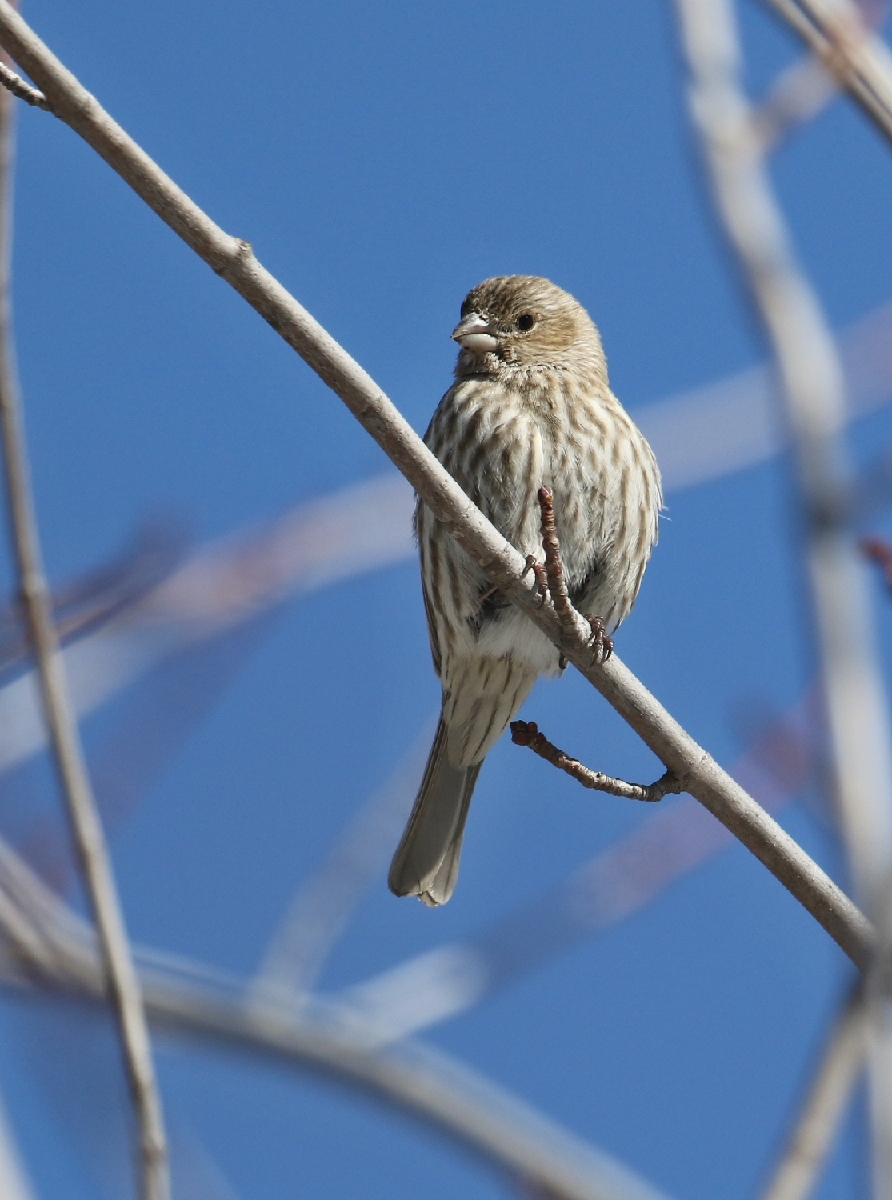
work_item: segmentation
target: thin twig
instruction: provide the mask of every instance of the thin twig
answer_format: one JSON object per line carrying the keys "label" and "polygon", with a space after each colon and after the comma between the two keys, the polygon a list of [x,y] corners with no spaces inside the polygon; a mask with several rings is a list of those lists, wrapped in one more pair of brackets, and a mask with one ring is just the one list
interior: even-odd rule
{"label": "thin twig", "polygon": [[887,140],[892,141],[892,61],[885,43],[866,27],[857,8],[848,0],[833,0],[832,6],[824,0],[764,0],[797,33],[820,59],[846,92],[856,101]]}
{"label": "thin twig", "polygon": [[227,235],[167,177],[42,43],[6,0],[0,0],[0,42],[47,96],[55,114],[88,142],[186,243],[252,305],[336,393],[406,477],[441,524],[483,569],[491,583],[499,587],[607,699],[661,760],[684,781],[684,787],[730,829],[822,925],[858,966],[868,962],[874,937],[869,923],[857,907],[777,823],[697,744],[615,656],[606,665],[592,664],[591,631],[580,615],[574,632],[562,626],[551,604],[541,604],[535,583],[524,583],[524,560],[471,502],[373,380],[254,257],[247,242]]}
{"label": "thin twig", "polygon": [[33,106],[49,112],[53,111],[43,93],[30,85],[14,72],[0,60],[0,85],[5,88],[14,96]]}
{"label": "thin twig", "polygon": [[863,986],[853,989],[833,1027],[794,1127],[772,1177],[760,1200],[806,1200],[816,1185],[832,1145],[839,1124],[850,1101],[859,1072],[863,1068],[867,1041],[866,1016]]}
{"label": "thin twig", "polygon": [[574,630],[576,626],[576,614],[570,600],[564,576],[559,543],[556,530],[553,492],[547,486],[539,487],[537,496],[541,515],[541,530],[545,564],[545,571],[552,603],[563,627]]}
{"label": "thin twig", "polygon": [[668,771],[651,785],[635,784],[594,771],[567,755],[547,739],[539,730],[536,722],[514,721],[510,726],[512,743],[530,748],[533,752],[575,779],[584,787],[633,800],[647,802],[659,802],[666,794],[678,794],[684,790],[682,784],[672,772]]}
{"label": "thin twig", "polygon": [[[669,885],[731,844],[732,834],[690,796],[682,796],[678,802],[659,806],[627,836],[610,845],[544,892],[523,902],[473,934],[426,949],[337,993],[337,1000],[360,1011],[394,1041],[467,1011],[496,992],[550,962],[576,944],[606,930],[653,902]],[[788,764],[784,779],[773,779],[773,768],[763,768],[763,737],[733,765],[733,776],[763,789],[764,803],[778,809],[792,800],[806,779],[807,763]],[[799,726],[809,727],[812,704],[809,694],[777,724],[799,742]]]}
{"label": "thin twig", "polygon": [[[545,594],[551,596],[552,603],[562,627],[572,635],[576,631],[580,617],[570,599],[565,579],[560,546],[556,528],[553,491],[545,485],[538,489],[537,496],[541,519],[541,533],[545,563],[543,568],[531,556],[527,556],[527,565],[537,572],[537,582],[541,584],[540,572],[544,576]],[[606,633],[603,619],[599,617],[586,618],[591,630],[590,644],[594,652],[593,661],[603,664],[612,656],[614,647],[613,639]],[[559,658],[559,664],[561,671],[567,666],[567,660],[562,652]]]}
{"label": "thin twig", "polygon": [[145,1200],[166,1200],[169,1194],[166,1142],[139,983],[131,957],[111,867],[72,708],[44,573],[32,492],[11,333],[10,268],[12,123],[13,106],[9,94],[0,92],[0,364],[0,420],[7,505],[22,603],[37,667],[43,713],[77,851],[95,919],[106,975],[109,996],[117,1019],[125,1063],[139,1127],[141,1192]]}

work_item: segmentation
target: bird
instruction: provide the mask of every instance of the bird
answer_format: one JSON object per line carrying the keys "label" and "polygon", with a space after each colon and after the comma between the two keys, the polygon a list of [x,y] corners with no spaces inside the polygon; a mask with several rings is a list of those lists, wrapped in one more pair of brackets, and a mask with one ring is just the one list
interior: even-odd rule
{"label": "bird", "polygon": [[[424,436],[425,443],[477,507],[529,562],[541,556],[540,486],[552,489],[565,578],[573,606],[610,635],[631,611],[657,537],[662,498],[660,471],[648,442],[610,389],[601,336],[586,310],[574,297],[543,277],[507,274],[482,281],[466,295],[452,337],[459,345],[454,382],[439,403]],[[388,885],[397,896],[416,895],[428,906],[444,905],[455,889],[468,807],[484,759],[522,706],[538,676],[558,676],[565,665],[556,648],[535,625],[500,593],[419,498],[414,523],[420,559],[423,597],[434,667],[443,687],[440,718],[418,794],[389,871]]]}

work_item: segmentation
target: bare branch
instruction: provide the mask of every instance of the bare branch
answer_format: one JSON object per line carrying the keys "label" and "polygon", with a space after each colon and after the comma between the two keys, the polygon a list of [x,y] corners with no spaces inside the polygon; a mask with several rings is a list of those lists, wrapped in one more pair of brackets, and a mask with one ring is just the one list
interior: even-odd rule
{"label": "bare branch", "polygon": [[822,662],[822,677],[836,772],[836,784],[856,876],[866,896],[883,876],[889,854],[892,783],[886,698],[878,670],[865,579],[847,528],[850,472],[840,437],[844,416],[841,372],[833,343],[814,297],[796,265],[752,130],[749,107],[739,89],[735,32],[728,0],[677,0],[694,84],[690,106],[702,138],[719,210],[731,243],[745,270],[752,294],[777,359],[796,447],[798,473],[808,521],[808,554]]}
{"label": "bare branch", "polygon": [[229,236],[204,214],[115,122],[42,43],[8,3],[0,0],[0,42],[45,93],[56,115],[78,132],[184,241],[253,306],[337,394],[398,467],[444,527],[483,569],[490,581],[518,605],[616,709],[691,794],[713,812],[800,901],[859,966],[868,962],[873,936],[870,924],[856,906],[786,833],[711,759],[615,656],[605,665],[591,664],[590,629],[578,613],[574,630],[563,627],[551,604],[540,604],[535,584],[524,583],[524,560],[469,500],[374,381],[255,259],[247,242]]}
{"label": "bare branch", "polygon": [[861,107],[887,140],[892,141],[892,62],[888,48],[882,40],[867,29],[856,6],[847,0],[764,0],[768,5],[787,22],[821,60],[840,85]]}
{"label": "bare branch", "polygon": [[[255,995],[246,998],[242,982],[195,964],[145,950],[138,953],[146,1010],[153,1025],[178,1034],[323,1074],[405,1112],[494,1165],[534,1194],[558,1200],[665,1200],[664,1196],[624,1167],[456,1061],[414,1042],[383,1053],[374,1049],[376,1030],[338,1007],[316,999],[302,1010]],[[15,955],[7,961],[0,952],[0,982],[11,988],[38,987],[91,1000],[102,999],[103,973],[92,930],[51,893],[9,847],[0,843],[0,929],[0,945],[9,944]],[[29,960],[31,938],[19,939],[21,925],[28,925],[50,951],[51,959]],[[5,919],[10,905],[19,910],[13,924]]]}
{"label": "bare branch", "polygon": [[510,723],[511,741],[518,745],[529,747],[533,752],[578,781],[583,787],[604,792],[632,800],[647,802],[658,802],[667,794],[677,794],[683,790],[680,782],[669,770],[653,784],[645,785],[630,783],[590,769],[577,760],[569,757],[542,734],[535,722],[517,721]]}
{"label": "bare branch", "polygon": [[[691,77],[691,109],[709,167],[717,208],[732,248],[742,265],[750,293],[776,358],[792,434],[805,526],[807,563],[811,584],[825,710],[829,727],[836,798],[856,887],[879,923],[878,955],[888,940],[889,912],[887,881],[892,861],[892,750],[889,743],[890,714],[880,671],[866,578],[850,529],[854,477],[844,444],[845,402],[841,364],[816,298],[796,261],[753,127],[752,114],[740,82],[738,38],[731,0],[676,0]],[[872,1117],[876,1180],[882,1195],[889,1195],[892,1152],[887,1133],[892,1115],[892,1077],[876,1052],[872,1057]],[[867,990],[876,1051],[888,1037],[884,1002],[874,987]],[[838,21],[834,31],[840,46],[865,35],[860,24],[843,27]],[[802,7],[828,15],[827,6],[804,0]],[[840,5],[835,9],[857,23],[857,14]]]}
{"label": "bare branch", "polygon": [[864,1064],[867,1040],[866,1013],[863,987],[854,988],[834,1025],[796,1123],[770,1182],[761,1196],[761,1200],[807,1200],[819,1178],[840,1121],[850,1100],[857,1077]]}
{"label": "bare branch", "polygon": [[139,983],[131,956],[109,859],[71,703],[45,578],[32,493],[11,334],[10,265],[12,123],[13,105],[8,93],[0,94],[0,345],[0,421],[8,510],[22,602],[38,672],[43,713],[78,855],[96,923],[110,998],[117,1020],[125,1064],[139,1127],[141,1164],[139,1173],[144,1200],[166,1200],[169,1194],[166,1143]]}

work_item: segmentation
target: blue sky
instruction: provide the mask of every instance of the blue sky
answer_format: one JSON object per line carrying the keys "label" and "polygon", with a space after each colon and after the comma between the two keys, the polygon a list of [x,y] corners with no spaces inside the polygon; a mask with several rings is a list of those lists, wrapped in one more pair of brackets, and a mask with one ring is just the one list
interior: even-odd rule
{"label": "blue sky", "polygon": [[[466,290],[491,273],[530,272],[550,277],[583,301],[602,331],[614,389],[630,409],[758,364],[765,353],[712,215],[689,130],[671,5],[650,0],[587,4],[303,3],[56,4],[31,0],[24,13],[38,33],[173,178],[227,230],[250,241],[260,259],[375,377],[420,432],[450,379],[455,347],[448,338]],[[15,302],[18,349],[39,513],[50,577],[68,579],[110,556],[148,514],[179,520],[201,544],[386,470],[384,455],[305,365],[59,121],[20,107],[16,202]],[[673,886],[653,905],[425,1036],[624,1161],[680,1200],[750,1197],[771,1160],[809,1063],[850,972],[830,940],[743,849],[733,846]],[[254,971],[295,890],[410,746],[438,703],[414,563],[407,561],[294,600],[261,628],[224,688],[210,685],[220,658],[186,663],[172,690],[191,714],[206,683],[215,698],[112,835],[126,918],[135,938],[247,975]],[[617,636],[617,652],[723,765],[741,753],[740,709],[786,710],[812,676],[811,642],[787,464],[780,458],[673,495],[636,610]],[[509,1194],[503,1181],[425,1131],[319,1081],[181,1044],[162,1043],[159,1069],[172,1128],[245,1200],[292,1195],[488,1200]],[[320,979],[324,990],[343,989],[440,943],[471,936],[630,831],[651,814],[613,797],[594,797],[503,740],[480,775],[456,898],[436,913],[388,895],[383,868]],[[891,299],[890,150],[847,102],[838,101],[780,151],[773,173],[802,259],[836,328]],[[40,1200],[104,1196],[83,1096],[116,1095],[116,1058],[105,1021],[4,999],[0,1008],[0,1083]],[[593,767],[638,780],[657,777],[660,767],[585,682],[571,674],[536,688],[523,714]],[[741,5],[750,87],[759,92],[801,51],[754,2]],[[838,879],[846,878],[832,833],[807,797],[783,813],[783,823]],[[818,1196],[850,1199],[866,1194],[857,1113]],[[866,462],[889,443],[892,418],[883,410],[853,430],[855,456]],[[94,761],[114,736],[123,708],[110,705],[85,726]],[[41,812],[57,812],[46,771],[37,766],[32,788]],[[877,585],[877,619],[888,652],[892,611]],[[22,799],[0,797],[0,831],[21,816]]]}

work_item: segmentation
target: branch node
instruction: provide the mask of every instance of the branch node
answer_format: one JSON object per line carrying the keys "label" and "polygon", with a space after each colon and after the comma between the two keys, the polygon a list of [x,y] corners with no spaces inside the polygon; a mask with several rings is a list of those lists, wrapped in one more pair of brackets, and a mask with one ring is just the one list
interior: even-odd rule
{"label": "branch node", "polygon": [[220,255],[217,263],[210,263],[215,274],[229,282],[228,276],[233,271],[241,267],[249,258],[253,257],[253,248],[251,243],[244,239],[230,235],[228,248]]}

